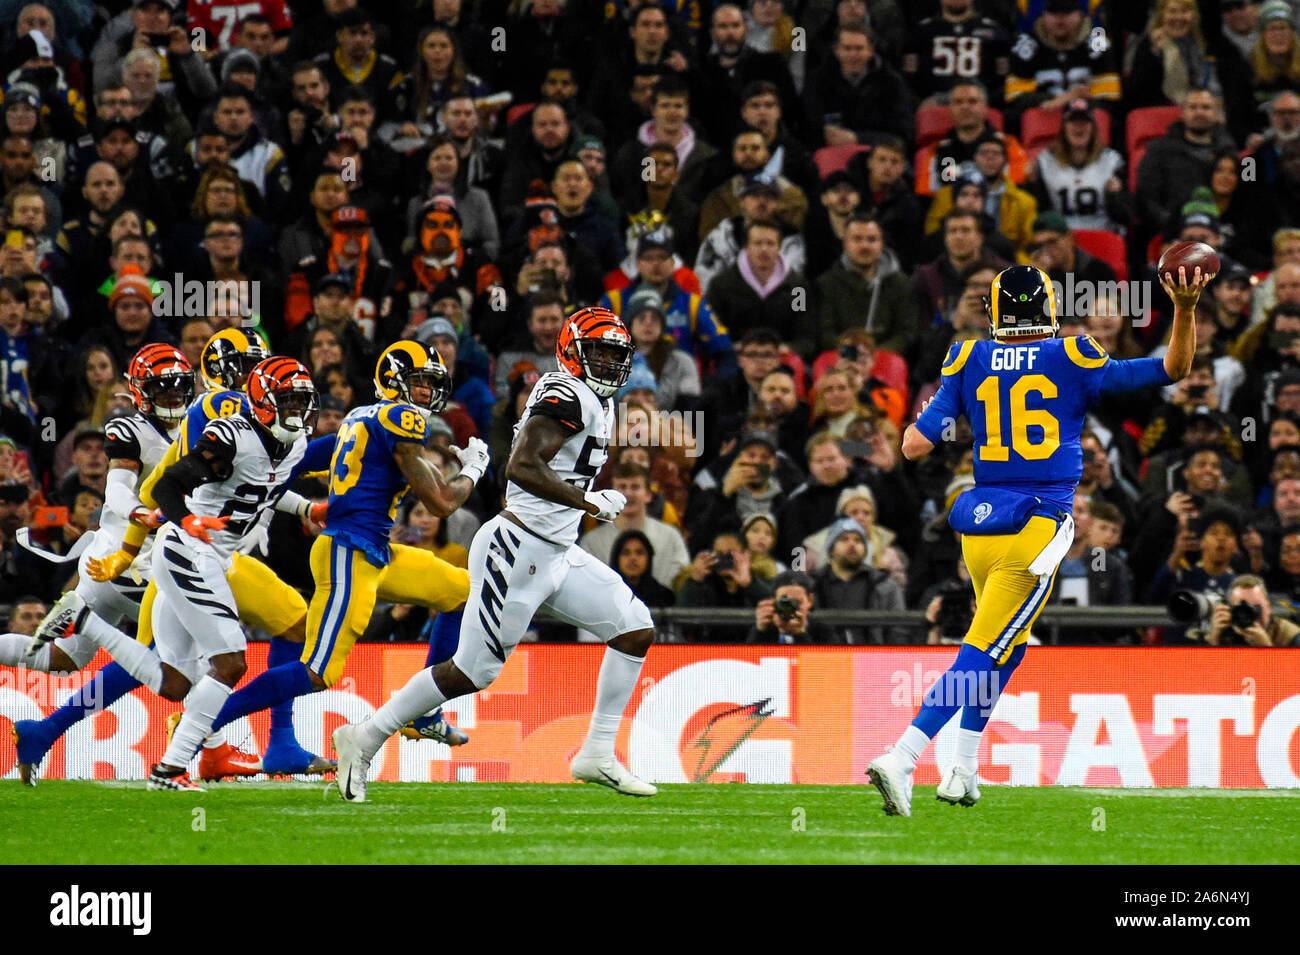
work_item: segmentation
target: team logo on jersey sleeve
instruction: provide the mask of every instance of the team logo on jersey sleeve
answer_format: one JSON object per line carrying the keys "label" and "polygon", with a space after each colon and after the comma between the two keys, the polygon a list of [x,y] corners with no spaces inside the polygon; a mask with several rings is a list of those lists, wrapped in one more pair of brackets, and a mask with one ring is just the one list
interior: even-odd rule
{"label": "team logo on jersey sleeve", "polygon": [[992,506],[987,502],[981,502],[974,510],[974,521],[976,525],[980,524],[992,514]]}

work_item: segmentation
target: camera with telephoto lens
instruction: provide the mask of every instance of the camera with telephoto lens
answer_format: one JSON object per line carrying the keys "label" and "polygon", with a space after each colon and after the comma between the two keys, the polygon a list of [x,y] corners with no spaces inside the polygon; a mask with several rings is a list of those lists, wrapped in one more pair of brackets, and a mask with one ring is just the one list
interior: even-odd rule
{"label": "camera with telephoto lens", "polygon": [[1179,590],[1170,595],[1167,604],[1167,610],[1171,618],[1177,623],[1184,626],[1196,625],[1197,629],[1209,629],[1210,622],[1214,609],[1225,601],[1221,595],[1215,592],[1202,593],[1190,590]]}
{"label": "camera with telephoto lens", "polygon": [[782,620],[790,620],[796,617],[800,611],[800,603],[792,596],[786,594],[776,598],[774,602],[774,612],[776,616]]}
{"label": "camera with telephoto lens", "polygon": [[942,636],[965,636],[973,620],[971,605],[973,591],[970,586],[956,581],[951,581],[939,588],[940,605],[935,622]]}

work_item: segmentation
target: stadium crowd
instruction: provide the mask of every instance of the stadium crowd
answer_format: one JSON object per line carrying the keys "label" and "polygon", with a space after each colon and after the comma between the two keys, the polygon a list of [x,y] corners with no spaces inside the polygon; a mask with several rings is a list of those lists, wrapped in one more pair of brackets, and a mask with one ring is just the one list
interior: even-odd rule
{"label": "stadium crowd", "polygon": [[[1073,547],[1061,566],[1053,601],[1090,606],[1160,603],[1182,588],[1259,602],[1259,624],[1142,632],[1062,630],[1061,642],[1297,645],[1300,576],[1300,3],[1174,0],[753,0],[745,6],[689,0],[133,0],[0,0],[0,162],[5,240],[0,248],[0,593],[19,631],[68,585],[67,570],[18,544],[20,527],[42,548],[63,553],[93,524],[105,490],[104,422],[132,409],[121,374],[134,350],[151,341],[175,342],[194,364],[208,337],[233,323],[256,324],[274,352],[303,360],[323,395],[316,433],[333,433],[348,410],[372,400],[375,355],[405,336],[435,345],[454,378],[454,401],[431,429],[436,447],[487,439],[499,476],[515,424],[571,310],[600,302],[621,314],[639,350],[631,379],[617,397],[617,441],[600,482],[628,496],[622,515],[585,533],[581,546],[616,569],[650,606],[750,608],[754,627],[666,626],[661,640],[848,643],[948,642],[962,634],[972,595],[945,509],[973,480],[965,425],[915,467],[900,456],[900,431],[937,387],[950,345],[989,334],[983,299],[1006,264],[1036,264],[1060,284],[1061,335],[1090,334],[1117,359],[1161,353],[1171,312],[1152,265],[1171,242],[1195,238],[1220,250],[1224,267],[1198,311],[1198,355],[1192,376],[1161,393],[1101,403],[1089,417]],[[444,522],[418,504],[405,508],[395,534],[463,566],[474,529],[500,507],[500,485],[487,477],[468,506]],[[282,579],[308,590],[308,538],[291,515],[277,515],[263,544]],[[823,626],[814,608],[924,609],[931,628]],[[427,640],[424,610],[381,605],[367,638]],[[320,496],[325,485],[308,477],[296,490]],[[1032,422],[1014,440],[1040,440]]]}

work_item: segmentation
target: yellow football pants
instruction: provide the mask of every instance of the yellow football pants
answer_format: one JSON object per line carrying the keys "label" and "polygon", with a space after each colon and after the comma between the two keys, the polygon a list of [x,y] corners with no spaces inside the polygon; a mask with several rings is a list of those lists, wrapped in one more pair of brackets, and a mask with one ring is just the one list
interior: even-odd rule
{"label": "yellow football pants", "polygon": [[[242,622],[261,629],[273,636],[280,636],[305,616],[308,610],[307,603],[299,592],[279,579],[270,568],[257,559],[240,553],[235,553],[227,577],[236,602],[236,612]],[[152,608],[157,591],[156,583],[151,577],[141,601],[140,617],[137,626],[137,640],[147,646],[153,643],[152,622]]]}
{"label": "yellow football pants", "polygon": [[458,609],[466,602],[470,587],[468,569],[453,566],[424,549],[398,544],[391,545],[391,561],[383,568],[371,563],[362,551],[340,543],[328,535],[321,535],[314,543],[309,557],[316,588],[308,609],[306,642],[301,660],[330,687],[338,681],[351,649],[369,624],[376,601],[420,606],[440,612]]}
{"label": "yellow football pants", "polygon": [[1055,577],[1055,570],[1050,576],[1040,577],[1030,573],[1028,567],[1056,534],[1058,524],[1046,517],[1034,515],[1018,534],[985,536],[962,535],[962,552],[975,590],[976,608],[971,626],[963,642],[974,646],[987,653],[999,664],[1005,662],[1015,647],[1027,641],[1032,626],[1050,594]]}

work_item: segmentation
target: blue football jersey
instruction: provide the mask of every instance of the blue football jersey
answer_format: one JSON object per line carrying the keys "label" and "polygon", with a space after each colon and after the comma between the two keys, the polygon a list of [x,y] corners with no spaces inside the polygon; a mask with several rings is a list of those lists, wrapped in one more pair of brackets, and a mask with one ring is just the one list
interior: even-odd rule
{"label": "blue football jersey", "polygon": [[189,453],[200,438],[207,424],[216,418],[229,417],[241,413],[247,417],[251,416],[251,406],[246,395],[240,392],[226,390],[206,393],[193,401],[182,420],[178,439],[183,453]]}
{"label": "blue football jersey", "polygon": [[395,447],[403,441],[425,445],[427,430],[425,419],[412,405],[396,402],[384,401],[351,411],[341,424],[329,469],[329,499],[327,523],[324,533],[364,551],[373,563],[383,567],[390,560],[389,537],[399,503],[410,487],[394,456]]}
{"label": "blue football jersey", "polygon": [[1170,383],[1160,358],[1113,360],[1091,336],[1045,339],[1023,344],[971,340],[953,345],[943,366],[941,387],[915,425],[928,440],[938,443],[963,413],[971,425],[975,442],[974,475],[978,486],[1004,487],[1050,501],[1070,512],[1074,491],[1082,474],[1081,438],[1086,411],[1104,393],[1121,392]]}

